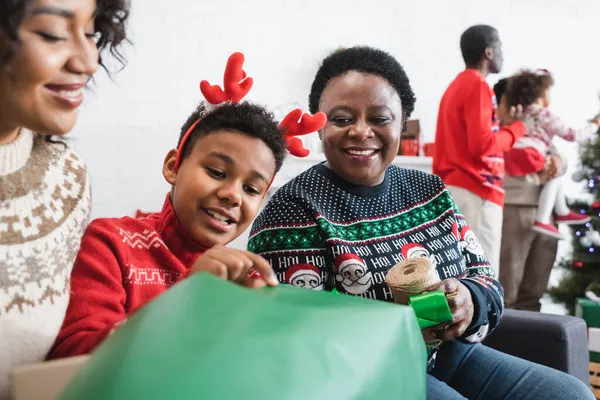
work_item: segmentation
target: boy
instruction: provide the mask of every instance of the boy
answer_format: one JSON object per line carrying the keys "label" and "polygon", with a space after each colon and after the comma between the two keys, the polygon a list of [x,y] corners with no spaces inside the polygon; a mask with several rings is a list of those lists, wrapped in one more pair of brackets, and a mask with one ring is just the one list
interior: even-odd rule
{"label": "boy", "polygon": [[522,122],[522,110],[520,106],[509,111],[509,118],[504,121],[503,129],[499,128],[495,110],[496,106],[493,92],[485,80],[489,74],[500,72],[503,60],[501,44],[498,33],[493,27],[485,25],[477,25],[469,28],[462,34],[460,43],[462,55],[467,68],[457,76],[447,89],[441,101],[438,116],[433,163],[433,173],[442,178],[460,210],[479,239],[491,266],[498,272],[504,195],[502,184],[504,175],[503,153],[511,148],[516,141],[525,134],[525,127]]}
{"label": "boy", "polygon": [[[134,311],[179,281],[197,272],[206,271],[248,287],[258,287],[277,284],[271,268],[263,258],[249,252],[223,247],[244,232],[256,215],[271,181],[281,166],[286,152],[286,141],[273,116],[261,107],[247,103],[227,103],[207,112],[202,103],[184,125],[177,149],[170,150],[164,161],[163,175],[172,188],[161,211],[144,218],[99,219],[92,222],[84,236],[72,277],[70,302],[63,326],[48,358],[68,357],[90,352]],[[250,269],[256,269],[262,277],[249,273]]]}

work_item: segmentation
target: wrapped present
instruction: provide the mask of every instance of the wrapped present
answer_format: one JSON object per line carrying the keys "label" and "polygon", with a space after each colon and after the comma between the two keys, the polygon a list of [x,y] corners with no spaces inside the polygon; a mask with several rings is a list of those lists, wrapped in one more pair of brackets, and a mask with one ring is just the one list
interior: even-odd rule
{"label": "wrapped present", "polygon": [[588,327],[595,328],[600,328],[600,303],[591,300],[586,298],[578,298],[576,301],[575,315],[585,320]]}
{"label": "wrapped present", "polygon": [[399,155],[408,156],[417,156],[418,154],[421,143],[421,135],[420,120],[407,120],[403,130],[401,133],[401,145],[399,149]]}
{"label": "wrapped present", "polygon": [[[575,314],[586,322],[588,329],[588,344],[590,363],[596,369],[600,370],[598,366],[600,362],[600,303],[591,300],[586,298],[577,298],[576,303]],[[591,380],[597,371],[590,369]],[[600,389],[595,389],[595,393],[600,394]]]}
{"label": "wrapped present", "polygon": [[328,399],[404,398],[417,400],[426,398],[426,352],[421,333],[412,308],[394,304],[285,286],[255,290],[246,289],[206,274],[199,274],[181,282],[137,312],[97,349],[58,398],[63,400],[80,399],[96,400],[105,399]]}

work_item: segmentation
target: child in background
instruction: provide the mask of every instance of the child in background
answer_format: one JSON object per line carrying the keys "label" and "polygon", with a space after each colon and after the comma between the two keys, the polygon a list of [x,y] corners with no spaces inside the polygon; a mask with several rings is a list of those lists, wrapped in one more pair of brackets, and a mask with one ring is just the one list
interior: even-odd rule
{"label": "child in background", "polygon": [[[179,281],[195,273],[204,271],[251,288],[278,284],[270,265],[261,257],[250,252],[223,247],[240,235],[254,218],[275,175],[282,165],[286,151],[286,138],[272,115],[262,107],[245,102],[237,104],[248,91],[252,83],[242,70],[243,56],[238,52],[230,58],[225,75],[225,91],[203,81],[200,88],[211,104],[225,103],[210,108],[201,103],[182,127],[178,148],[168,152],[163,165],[163,177],[172,186],[161,211],[144,218],[99,219],[92,222],[83,239],[72,277],[72,294],[66,318],[49,358],[69,357],[90,352],[132,313]],[[249,272],[255,269],[259,274]]]}
{"label": "child in background", "polygon": [[[510,151],[505,154],[505,167],[508,174],[512,176],[528,176],[531,172],[538,173],[543,170],[546,162],[546,157],[551,151],[551,141],[554,136],[558,136],[568,141],[574,141],[580,143],[586,140],[597,131],[600,124],[600,119],[596,118],[591,120],[587,126],[579,130],[568,127],[561,119],[548,108],[550,104],[550,88],[555,83],[550,73],[546,70],[540,70],[534,71],[524,70],[509,79],[507,90],[505,94],[506,106],[521,104],[526,107],[525,114],[526,135],[518,141]],[[534,231],[559,239],[565,239],[551,222],[553,210],[555,222],[571,225],[587,223],[590,219],[588,216],[579,214],[570,210],[567,205],[565,193],[560,176],[545,183],[540,196],[537,217],[532,227]],[[536,166],[532,172],[531,165]]]}

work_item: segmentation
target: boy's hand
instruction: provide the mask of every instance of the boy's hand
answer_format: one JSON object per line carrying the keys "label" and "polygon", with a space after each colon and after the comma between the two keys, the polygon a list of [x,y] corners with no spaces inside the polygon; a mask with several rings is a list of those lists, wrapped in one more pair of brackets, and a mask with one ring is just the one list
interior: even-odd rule
{"label": "boy's hand", "polygon": [[592,119],[588,122],[595,124],[600,127],[600,117],[596,117]]}
{"label": "boy's hand", "polygon": [[[229,248],[219,245],[217,245],[203,253],[194,263],[190,270],[190,275],[200,272],[209,272],[223,279],[231,281],[247,287],[256,288],[266,286],[276,286],[278,282],[272,269],[268,262],[260,256],[247,251]],[[254,269],[260,273],[260,278],[255,274],[249,275],[250,269]]]}
{"label": "boy's hand", "polygon": [[523,121],[524,119],[524,114],[522,105],[519,105],[515,106],[511,106],[510,108],[502,120],[502,126],[506,126],[511,124],[516,121]]}

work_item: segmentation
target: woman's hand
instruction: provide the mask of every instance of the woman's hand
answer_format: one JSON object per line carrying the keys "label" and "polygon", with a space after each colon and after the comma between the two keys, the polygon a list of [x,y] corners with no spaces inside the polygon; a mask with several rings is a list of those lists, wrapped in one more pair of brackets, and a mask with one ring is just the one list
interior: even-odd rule
{"label": "woman's hand", "polygon": [[471,294],[467,287],[455,278],[449,278],[435,285],[428,287],[424,292],[442,291],[446,294],[447,301],[453,316],[453,320],[449,322],[445,322],[422,330],[424,338],[426,342],[437,340],[450,341],[455,339],[463,334],[472,322],[474,311],[474,307]]}
{"label": "woman's hand", "polygon": [[[231,281],[247,287],[256,288],[267,286],[278,286],[278,282],[272,269],[268,262],[262,257],[251,252],[229,248],[223,246],[217,245],[203,253],[194,263],[190,271],[190,275],[200,272],[208,272],[223,279]],[[260,275],[254,273],[250,274],[251,269],[257,271]]]}

